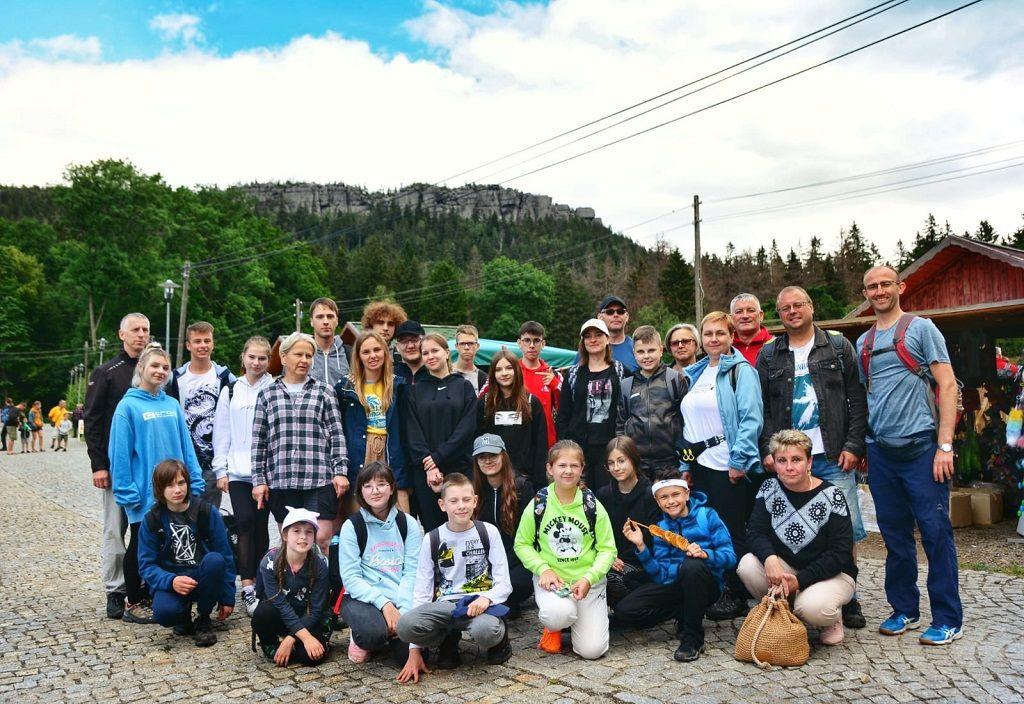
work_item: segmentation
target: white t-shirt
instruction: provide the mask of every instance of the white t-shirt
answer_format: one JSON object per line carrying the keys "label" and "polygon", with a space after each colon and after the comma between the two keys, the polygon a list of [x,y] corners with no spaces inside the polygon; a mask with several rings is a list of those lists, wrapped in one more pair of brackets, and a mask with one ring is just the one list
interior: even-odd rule
{"label": "white t-shirt", "polygon": [[[684,420],[684,439],[689,442],[699,442],[724,433],[717,397],[716,386],[719,367],[708,365],[684,397],[680,405],[680,409]],[[722,442],[700,454],[696,459],[699,464],[712,469],[723,471],[729,470],[729,451],[726,443]]]}
{"label": "white t-shirt", "polygon": [[471,371],[464,371],[458,368],[452,368],[470,383],[473,387],[475,395],[479,393],[479,378],[478,371],[475,366]]}
{"label": "white t-shirt", "polygon": [[179,398],[200,465],[205,468],[210,467],[214,456],[213,439],[213,428],[217,402],[220,394],[220,384],[216,370],[213,366],[207,371],[201,374],[192,373],[190,363],[184,372],[178,379]]}
{"label": "white t-shirt", "polygon": [[815,340],[813,338],[801,347],[791,347],[794,357],[795,370],[793,383],[792,428],[803,432],[809,436],[812,442],[812,454],[819,454],[824,452],[823,442],[821,433],[818,401],[808,367],[808,360],[809,354],[814,345]]}
{"label": "white t-shirt", "polygon": [[305,382],[295,383],[290,383],[284,382],[285,387],[291,396],[294,397],[300,395],[305,385]]}
{"label": "white t-shirt", "polygon": [[502,604],[512,592],[507,559],[500,534],[493,524],[483,523],[489,538],[490,547],[489,554],[485,552],[477,530],[472,524],[466,531],[452,532],[444,522],[439,528],[438,550],[441,579],[436,596],[434,592],[434,556],[430,554],[429,534],[424,536],[418,561],[417,575],[413,598],[413,607],[427,602],[441,600],[456,601],[467,595],[474,594],[487,597],[494,604]]}

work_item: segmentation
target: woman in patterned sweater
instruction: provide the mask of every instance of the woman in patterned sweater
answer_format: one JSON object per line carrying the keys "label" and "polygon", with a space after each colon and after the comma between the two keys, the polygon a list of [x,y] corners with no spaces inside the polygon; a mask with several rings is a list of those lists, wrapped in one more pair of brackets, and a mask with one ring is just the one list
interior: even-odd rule
{"label": "woman in patterned sweater", "polygon": [[795,594],[794,613],[808,625],[820,629],[820,639],[823,645],[835,645],[843,641],[842,606],[850,601],[855,590],[857,571],[853,558],[852,523],[843,493],[835,486],[811,475],[811,441],[803,432],[785,429],[775,434],[770,440],[770,451],[774,458],[777,477],[766,481],[758,493],[748,526],[747,543],[751,551],[742,557],[737,569],[738,575],[753,596],[760,599],[773,586],[778,586],[786,597]]}

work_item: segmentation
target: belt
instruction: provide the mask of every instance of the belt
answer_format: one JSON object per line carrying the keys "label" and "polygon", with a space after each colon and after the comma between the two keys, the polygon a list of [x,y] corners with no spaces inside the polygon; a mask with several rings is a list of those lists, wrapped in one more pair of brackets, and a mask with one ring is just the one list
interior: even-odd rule
{"label": "belt", "polygon": [[695,442],[689,442],[685,440],[681,440],[677,442],[677,453],[681,461],[688,463],[693,462],[706,450],[725,442],[725,435],[718,435],[701,441]]}

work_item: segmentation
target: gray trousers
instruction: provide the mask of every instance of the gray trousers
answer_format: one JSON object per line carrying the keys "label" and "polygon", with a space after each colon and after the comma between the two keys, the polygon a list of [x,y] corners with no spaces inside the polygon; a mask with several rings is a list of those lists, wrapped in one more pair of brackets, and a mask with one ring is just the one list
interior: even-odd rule
{"label": "gray trousers", "polygon": [[112,489],[102,489],[103,523],[103,528],[101,552],[101,571],[105,589],[107,593],[119,592],[124,594],[125,586],[123,564],[126,548],[124,539],[128,526],[127,519],[122,508],[115,502]]}
{"label": "gray trousers", "polygon": [[486,650],[501,642],[505,634],[505,623],[500,619],[485,613],[468,620],[451,618],[455,605],[455,601],[437,601],[420,605],[401,616],[396,627],[396,631],[400,639],[408,643],[428,648],[437,648],[450,632],[465,630],[477,645]]}

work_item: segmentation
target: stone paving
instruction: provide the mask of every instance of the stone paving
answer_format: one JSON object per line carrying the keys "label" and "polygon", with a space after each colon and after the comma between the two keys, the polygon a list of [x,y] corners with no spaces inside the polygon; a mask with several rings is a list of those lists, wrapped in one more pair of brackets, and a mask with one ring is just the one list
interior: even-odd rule
{"label": "stone paving", "polygon": [[[964,571],[961,578],[966,614],[965,638],[948,647],[928,648],[917,643],[916,636],[886,639],[870,628],[849,632],[845,644],[835,648],[812,647],[811,661],[803,668],[765,672],[733,659],[732,649],[740,622],[707,625],[707,653],[697,663],[682,665],[670,659],[675,645],[668,626],[644,632],[613,633],[610,653],[596,662],[584,662],[572,656],[544,654],[535,648],[539,632],[534,611],[513,624],[514,657],[503,666],[485,667],[471,642],[463,642],[466,664],[458,671],[430,674],[418,686],[395,683],[396,669],[384,660],[357,667],[346,659],[347,631],[335,634],[330,659],[319,668],[278,668],[250,651],[247,618],[236,611],[219,632],[220,643],[209,649],[196,649],[190,639],[177,639],[158,626],[135,626],[104,618],[104,596],[98,576],[99,500],[88,480],[87,460],[80,443],[74,441],[67,453],[0,457],[0,600],[0,702],[113,702],[194,700],[204,702],[280,701],[287,702],[653,702],[838,701],[878,703],[929,700],[985,702],[1024,702],[1024,580],[1000,574]],[[888,615],[881,591],[881,564],[866,560],[861,569],[860,594],[870,625]]]}

